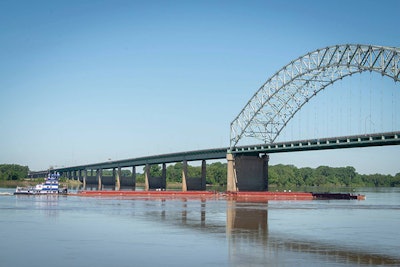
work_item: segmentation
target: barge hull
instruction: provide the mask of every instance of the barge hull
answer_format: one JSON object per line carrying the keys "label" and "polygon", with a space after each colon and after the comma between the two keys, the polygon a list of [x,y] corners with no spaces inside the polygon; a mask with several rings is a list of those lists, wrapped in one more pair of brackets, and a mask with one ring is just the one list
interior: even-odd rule
{"label": "barge hull", "polygon": [[80,191],[73,195],[81,196],[86,197],[112,197],[135,198],[158,199],[164,199],[185,198],[195,198],[199,199],[212,198],[217,198],[217,192],[207,191],[102,191],[96,190],[98,191]]}
{"label": "barge hull", "polygon": [[365,196],[345,193],[323,193],[301,192],[228,192],[222,193],[214,191],[104,191],[98,190],[88,191],[84,190],[70,195],[73,195],[87,197],[112,197],[135,198],[158,199],[191,198],[204,199],[208,198],[233,200],[247,202],[262,202],[272,200],[330,200],[337,199],[349,200],[354,199],[361,200],[365,199]]}

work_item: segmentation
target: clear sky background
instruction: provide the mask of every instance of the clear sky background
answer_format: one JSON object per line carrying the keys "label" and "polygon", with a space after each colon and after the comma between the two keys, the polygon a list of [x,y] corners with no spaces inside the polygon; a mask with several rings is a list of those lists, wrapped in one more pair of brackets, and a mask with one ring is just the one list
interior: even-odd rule
{"label": "clear sky background", "polygon": [[[50,166],[67,166],[175,152],[229,146],[230,123],[250,98],[266,80],[282,67],[305,53],[331,45],[350,43],[371,44],[400,47],[400,1],[341,1],[101,1],[36,1],[0,0],[0,163],[14,163],[29,166],[31,170],[46,169]],[[292,139],[333,136],[339,128],[343,134],[400,130],[399,119],[396,114],[400,107],[400,85],[378,75],[368,74],[342,81],[336,85],[338,89],[329,88],[305,108],[281,138]],[[271,164],[293,164],[299,167],[336,166],[355,166],[358,173],[400,173],[399,146],[392,147],[278,154],[271,155]],[[336,121],[337,116],[348,120]]]}

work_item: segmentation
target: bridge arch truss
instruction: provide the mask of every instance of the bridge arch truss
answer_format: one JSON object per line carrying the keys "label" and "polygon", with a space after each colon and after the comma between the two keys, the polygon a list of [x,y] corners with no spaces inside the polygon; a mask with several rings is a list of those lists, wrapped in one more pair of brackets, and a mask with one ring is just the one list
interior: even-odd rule
{"label": "bridge arch truss", "polygon": [[258,139],[266,143],[273,143],[287,124],[302,107],[313,97],[328,86],[347,76],[365,71],[376,72],[391,78],[397,83],[400,79],[400,48],[380,46],[355,44],[345,44],[332,46],[310,52],[289,63],[268,79],[252,97],[231,124],[230,148],[234,148],[243,137],[249,137]]}

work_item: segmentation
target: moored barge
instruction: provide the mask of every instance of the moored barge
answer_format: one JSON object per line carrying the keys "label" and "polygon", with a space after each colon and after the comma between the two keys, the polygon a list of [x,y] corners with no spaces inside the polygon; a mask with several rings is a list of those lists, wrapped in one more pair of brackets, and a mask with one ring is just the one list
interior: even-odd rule
{"label": "moored barge", "polygon": [[365,195],[357,195],[345,193],[323,193],[301,192],[225,192],[224,193],[213,191],[117,191],[95,190],[83,190],[73,194],[74,195],[88,197],[113,197],[136,198],[156,199],[193,198],[198,198],[205,199],[203,198],[226,199],[239,201],[252,202],[275,200],[317,200],[325,199],[323,200],[334,199],[345,199],[352,200],[350,199],[365,200]]}
{"label": "moored barge", "polygon": [[327,200],[334,199],[353,200],[351,199],[358,200],[365,200],[365,195],[358,194],[344,193],[330,193],[324,192],[326,193],[312,193],[313,197],[316,199]]}

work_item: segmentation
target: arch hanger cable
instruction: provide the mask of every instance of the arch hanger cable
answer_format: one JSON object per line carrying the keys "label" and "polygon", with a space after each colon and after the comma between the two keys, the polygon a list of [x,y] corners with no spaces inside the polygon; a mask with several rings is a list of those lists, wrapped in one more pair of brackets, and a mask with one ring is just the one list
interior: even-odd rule
{"label": "arch hanger cable", "polygon": [[233,149],[244,136],[258,139],[265,143],[273,143],[287,124],[302,107],[313,97],[326,87],[345,77],[366,71],[377,72],[392,79],[396,82],[400,81],[400,48],[395,47],[355,44],[346,44],[331,46],[310,52],[292,61],[277,72],[264,83],[248,102],[235,119],[230,124],[230,148]]}

